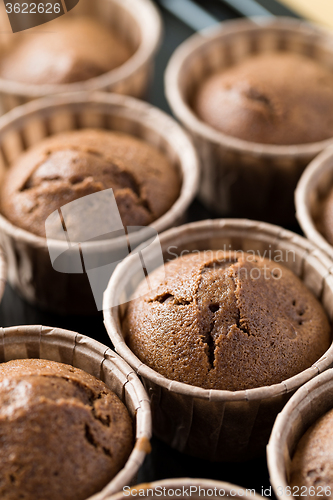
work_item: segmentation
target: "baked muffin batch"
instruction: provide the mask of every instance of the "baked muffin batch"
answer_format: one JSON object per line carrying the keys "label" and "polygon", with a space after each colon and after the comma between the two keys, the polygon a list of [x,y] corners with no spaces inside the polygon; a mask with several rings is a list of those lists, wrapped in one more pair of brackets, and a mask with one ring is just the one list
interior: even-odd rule
{"label": "baked muffin batch", "polygon": [[[121,337],[129,355],[122,356],[135,369],[137,361],[153,375],[155,386],[167,387],[166,399],[152,397],[153,422],[166,417],[169,396],[172,410],[183,418],[182,424],[164,438],[170,445],[199,457],[201,435],[197,435],[197,448],[187,449],[181,438],[189,439],[192,427],[216,427],[207,440],[213,439],[217,450],[233,445],[226,429],[240,429],[238,461],[246,458],[253,445],[253,457],[263,452],[268,440],[252,444],[252,433],[262,426],[266,433],[271,431],[272,421],[295,390],[333,362],[331,326],[333,297],[332,260],[312,243],[278,227],[242,220],[229,249],[216,248],[211,221],[206,221],[207,237],[185,242],[185,252],[168,259],[163,247],[164,264],[152,270],[149,249],[141,251],[139,264],[146,268],[125,300],[106,305],[105,318],[115,305],[118,323],[105,322],[111,338]],[[26,355],[0,365],[0,499],[84,500],[103,490],[128,461],[135,442],[135,424],[124,404],[101,380],[70,365],[35,358],[33,348],[27,348]],[[115,120],[111,126],[105,113],[105,126],[77,123],[77,130],[53,132],[52,127],[11,162],[2,148],[6,172],[0,184],[0,210],[2,223],[12,226],[18,242],[22,231],[47,249],[45,221],[66,204],[112,188],[124,229],[146,227],[173,212],[185,185],[181,170],[163,141],[139,132],[141,116],[137,116],[138,125],[132,134],[119,131]],[[204,130],[240,141],[255,149],[261,162],[260,146],[323,147],[333,138],[333,66],[301,52],[282,48],[252,55],[215,72],[204,67],[200,85],[192,89],[189,107]],[[118,33],[89,17],[67,17],[54,21],[56,30],[40,44],[41,27],[33,37],[23,33],[0,58],[0,78],[15,83],[39,85],[81,83],[120,69],[136,52]],[[329,486],[333,484],[332,442],[325,438],[331,435],[332,415],[330,411],[301,438],[291,463],[289,486]],[[91,219],[90,214],[75,213],[52,228],[52,238],[61,245],[75,243],[77,217]],[[316,225],[329,243],[333,245],[333,188],[321,200],[321,215]],[[273,231],[266,246],[282,249],[278,262],[261,255],[257,248],[249,248],[251,229],[260,243]],[[25,258],[8,259],[11,285],[14,265],[32,291],[33,276],[29,276],[27,262],[35,259],[28,251]],[[108,289],[126,275],[134,261],[132,255],[114,271]],[[98,235],[98,211],[108,212],[108,207],[89,203],[86,210],[96,213],[96,226],[90,232]],[[177,231],[192,234],[194,225],[170,230],[167,236],[177,244]],[[216,170],[225,166],[217,148],[209,153]],[[232,190],[244,181],[239,174],[225,180]],[[254,169],[261,183],[271,165]],[[298,247],[294,261],[288,261],[288,250]],[[125,97],[129,103],[135,113],[136,101]],[[293,183],[302,172],[302,167],[287,189],[294,189]],[[177,222],[184,221],[185,212],[178,213]],[[64,234],[70,234],[73,241],[65,243]],[[247,194],[255,202],[255,193],[250,190]],[[33,262],[43,271],[44,262]]]}

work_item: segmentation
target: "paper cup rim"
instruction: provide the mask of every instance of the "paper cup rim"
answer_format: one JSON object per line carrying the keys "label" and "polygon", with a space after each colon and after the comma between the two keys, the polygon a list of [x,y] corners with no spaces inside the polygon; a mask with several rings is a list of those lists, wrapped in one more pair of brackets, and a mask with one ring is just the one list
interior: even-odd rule
{"label": "paper cup rim", "polygon": [[307,166],[298,183],[295,193],[296,217],[303,231],[308,239],[315,242],[329,257],[333,259],[333,248],[320,232],[318,230],[312,216],[308,201],[310,193],[316,188],[312,184],[319,181],[322,175],[328,171],[333,171],[333,145],[320,154]]}
{"label": "paper cup rim", "polygon": [[[175,393],[207,400],[220,401],[250,401],[267,399],[291,392],[299,387],[328,368],[333,361],[333,341],[328,349],[312,366],[293,376],[277,384],[249,389],[236,391],[209,389],[205,389],[169,379],[144,364],[130,349],[125,342],[110,308],[109,303],[117,303],[113,300],[117,294],[118,283],[123,280],[124,272],[130,269],[131,261],[135,262],[136,255],[130,254],[116,268],[104,293],[103,309],[104,323],[108,334],[117,353],[129,363],[135,370],[137,374],[162,387]],[[178,237],[190,230],[196,231],[200,237],[199,231],[223,227],[237,229],[245,229],[259,228],[266,234],[271,236],[273,241],[278,238],[288,240],[293,239],[305,252],[312,253],[317,260],[327,260],[327,256],[316,246],[304,238],[292,232],[271,224],[243,219],[218,219],[214,220],[208,220],[186,224],[177,228],[167,230],[160,235],[161,247],[165,241],[176,242]],[[114,312],[117,308],[112,308]]]}
{"label": "paper cup rim", "polygon": [[[0,93],[9,94],[17,96],[26,96],[32,99],[62,93],[85,91],[94,91],[101,90],[119,83],[126,79],[145,65],[153,58],[159,47],[162,39],[163,24],[160,13],[151,0],[105,0],[116,4],[128,13],[135,21],[140,28],[141,40],[140,45],[132,56],[120,66],[114,69],[96,77],[87,80],[65,84],[29,84],[0,78]],[[144,17],[149,24],[150,30],[145,29]]]}
{"label": "paper cup rim", "polygon": [[[283,475],[283,471],[280,467],[278,461],[279,454],[278,456],[277,450],[281,441],[281,436],[283,433],[286,418],[288,418],[290,414],[297,412],[297,407],[303,400],[307,399],[313,390],[320,386],[322,386],[333,379],[333,368],[326,369],[327,370],[308,382],[297,390],[278,415],[275,421],[267,447],[267,463],[270,477],[270,481],[274,490],[278,487],[287,484],[286,479]],[[280,497],[284,499],[291,497],[283,493]]]}
{"label": "paper cup rim", "polygon": [[[157,480],[153,482],[137,484],[132,488],[145,490],[150,489],[155,489],[158,487],[169,489],[175,489],[184,487],[188,488],[192,486],[200,487],[206,490],[212,489],[223,490],[228,494],[230,491],[249,490],[251,489],[241,486],[235,485],[231,483],[212,479],[190,478],[166,478],[168,479]],[[124,500],[124,494],[120,492],[105,499],[106,500]],[[263,498],[257,493],[251,494],[251,498],[258,500]],[[237,499],[241,496],[235,495],[231,495]],[[229,497],[229,495],[225,495],[225,497]],[[252,491],[255,488],[251,488]]]}
{"label": "paper cup rim", "polygon": [[[143,441],[150,441],[152,434],[152,425],[149,398],[141,382],[131,367],[127,364],[125,360],[118,355],[110,348],[91,338],[73,331],[39,325],[21,325],[13,327],[0,328],[0,345],[4,350],[7,345],[30,343],[29,342],[38,338],[40,345],[44,335],[45,342],[50,344],[62,346],[66,343],[73,348],[73,358],[76,346],[84,345],[88,341],[89,347],[86,346],[86,352],[97,353],[101,358],[101,367],[107,359],[127,380],[126,384],[132,384],[137,396],[138,402],[145,406],[145,424],[142,423],[137,433],[141,437],[135,439],[134,445],[131,452],[124,465],[105,487],[87,500],[104,500],[109,493],[107,492],[112,486],[118,488],[120,483],[125,485],[139,469],[143,462],[147,453],[142,445]],[[10,359],[22,359],[14,356]],[[38,359],[48,359],[42,357]]]}
{"label": "paper cup rim", "polygon": [[[81,92],[49,96],[34,100],[13,109],[0,118],[0,146],[3,137],[16,123],[22,121],[27,122],[47,109],[58,110],[62,106],[65,110],[68,105],[81,106],[106,103],[112,105],[122,112],[122,116],[128,116],[132,111],[136,111],[139,122],[151,128],[156,127],[160,134],[168,139],[165,130],[174,129],[174,133],[186,153],[180,160],[179,170],[182,175],[182,183],[179,196],[173,204],[164,214],[140,231],[144,232],[146,228],[151,228],[160,233],[172,224],[188,207],[195,197],[199,183],[199,160],[192,141],[189,136],[173,118],[161,110],[145,102],[130,96],[97,91],[93,93],[84,91]],[[4,216],[0,212],[0,229],[15,238],[24,241],[37,248],[58,248],[63,251],[68,249],[67,242],[60,240],[50,240],[32,233],[13,224]],[[100,240],[96,242],[86,242],[85,246],[87,251],[92,251],[111,248],[122,239],[127,239],[123,236],[110,240]]]}
{"label": "paper cup rim", "polygon": [[279,17],[273,19],[259,16],[248,19],[241,19],[222,21],[219,25],[208,28],[189,37],[177,48],[170,59],[165,72],[165,91],[168,102],[175,116],[193,133],[204,138],[210,142],[238,152],[258,156],[286,158],[292,157],[303,158],[313,157],[329,146],[333,144],[333,137],[325,140],[311,143],[288,145],[275,145],[252,142],[237,138],[219,131],[201,120],[184,100],[180,86],[180,76],[187,59],[198,50],[225,35],[252,32],[268,27],[273,28],[277,31],[288,28],[293,30],[297,30],[305,35],[315,35],[324,42],[332,44],[332,55],[333,53],[333,38],[328,29],[313,25],[309,22],[286,17]]}

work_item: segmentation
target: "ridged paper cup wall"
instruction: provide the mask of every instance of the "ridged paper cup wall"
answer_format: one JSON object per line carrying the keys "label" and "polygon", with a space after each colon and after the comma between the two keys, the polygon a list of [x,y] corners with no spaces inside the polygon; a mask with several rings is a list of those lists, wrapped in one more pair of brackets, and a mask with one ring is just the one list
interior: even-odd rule
{"label": "ridged paper cup wall", "polygon": [[307,238],[313,241],[333,259],[333,247],[318,230],[317,223],[321,215],[321,203],[326,196],[333,187],[333,147],[329,147],[311,162],[302,175],[297,187],[295,194],[296,211],[296,215],[300,225]]}
{"label": "ridged paper cup wall", "polygon": [[[293,498],[292,489],[289,488],[290,494],[288,492],[290,473],[290,467],[292,458],[299,441],[308,428],[318,420],[322,416],[333,408],[332,396],[333,392],[333,370],[331,369],[323,373],[300,388],[290,400],[283,410],[278,416],[274,425],[267,449],[267,455],[270,480],[277,498],[284,500]],[[299,496],[312,496],[319,498],[321,494],[316,495],[315,489],[313,489],[314,493],[309,492],[309,488],[305,487],[303,491],[300,487],[299,492]],[[325,485],[318,483],[319,486],[324,486],[325,491]],[[297,496],[297,490],[294,495]],[[325,497],[324,491],[322,494]]]}
{"label": "ridged paper cup wall", "polygon": [[184,42],[174,53],[167,68],[165,80],[167,98],[175,115],[191,133],[200,155],[202,166],[202,178],[200,188],[200,199],[210,209],[223,216],[246,217],[282,224],[294,222],[293,194],[298,180],[305,167],[314,157],[332,142],[331,140],[301,145],[281,146],[254,143],[229,136],[216,130],[199,119],[191,108],[191,101],[196,90],[209,74],[228,68],[253,55],[281,50],[306,55],[333,70],[333,39],[329,32],[300,21],[287,18],[263,19],[258,18],[256,22],[249,20],[226,21],[219,25],[194,35]]}
{"label": "ridged paper cup wall", "polygon": [[[10,112],[0,119],[0,175],[4,173],[19,156],[23,152],[46,137],[62,132],[86,128],[98,128],[123,132],[139,138],[154,146],[161,151],[178,170],[181,181],[181,189],[179,197],[167,212],[148,227],[155,231],[160,232],[184,221],[187,209],[194,198],[197,190],[199,171],[197,155],[193,145],[187,135],[173,119],[150,105],[127,96],[103,93],[77,93],[64,96],[54,96],[31,102]],[[49,248],[46,239],[14,226],[7,219],[0,215],[0,237],[8,262],[8,270],[9,282],[26,300],[43,308],[60,313],[83,314],[97,311],[95,302],[86,274],[70,274],[57,272],[53,269],[48,248],[58,254],[68,251],[74,254],[77,250],[69,249],[67,241],[49,241]],[[121,237],[110,240],[85,243],[86,254],[95,267],[112,262],[117,262],[118,258],[111,259],[123,245],[123,241]],[[138,244],[147,239],[146,229],[141,229],[134,234]]]}
{"label": "ridged paper cup wall", "polygon": [[[65,16],[89,16],[114,30],[128,45],[133,53],[131,57],[124,64],[113,70],[94,78],[85,81],[66,84],[45,84],[41,85],[16,82],[0,78],[0,102],[3,112],[7,111],[32,99],[62,93],[84,91],[103,91],[120,93],[142,98],[146,96],[152,76],[155,55],[159,47],[162,35],[162,21],[157,9],[151,0],[80,0],[79,4]],[[3,4],[0,11],[0,24],[2,32],[0,38],[0,57],[21,34],[13,36],[7,15]]]}
{"label": "ridged paper cup wall", "polygon": [[[214,461],[239,461],[263,455],[276,416],[297,388],[331,366],[333,359],[333,346],[310,368],[278,384],[233,392],[225,390],[208,390],[168,379],[141,362],[125,343],[121,326],[129,296],[141,280],[142,272],[138,265],[137,255],[130,255],[116,268],[104,296],[104,319],[107,331],[116,350],[135,370],[142,379],[151,399],[153,419],[153,429],[156,436],[182,452]],[[184,252],[211,250],[235,250],[260,252],[261,257],[270,252],[279,251],[283,264],[292,270],[305,284],[321,302],[329,318],[333,319],[333,276],[329,273],[332,261],[308,240],[280,227],[254,221],[224,219],[189,224],[167,231],[159,236],[165,262]],[[143,255],[148,269],[154,268],[154,250]]]}
{"label": "ridged paper cup wall", "polygon": [[135,445],[124,467],[101,492],[86,500],[104,500],[110,495],[118,492],[126,485],[135,484],[137,473],[150,447],[151,429],[151,411],[148,397],[140,381],[132,369],[117,355],[110,349],[96,341],[77,333],[55,328],[39,326],[19,326],[0,329],[0,362],[5,362],[15,359],[23,359],[28,358],[49,360],[67,364],[83,370],[103,381],[124,403],[135,423]]}

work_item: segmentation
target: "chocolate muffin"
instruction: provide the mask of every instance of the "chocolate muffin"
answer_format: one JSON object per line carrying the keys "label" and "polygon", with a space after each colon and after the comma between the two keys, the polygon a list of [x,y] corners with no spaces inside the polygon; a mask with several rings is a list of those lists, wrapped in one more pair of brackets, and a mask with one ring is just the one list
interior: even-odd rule
{"label": "chocolate muffin", "polygon": [[299,491],[306,498],[330,498],[332,494],[325,494],[325,489],[330,488],[331,493],[333,492],[333,459],[332,455],[333,437],[332,433],[333,423],[333,409],[324,415],[308,429],[299,442],[291,463],[290,474],[290,485],[296,492],[296,487],[299,487]]}
{"label": "chocolate muffin", "polygon": [[200,119],[225,134],[248,141],[265,144],[286,145],[312,143],[333,137],[333,74],[323,66],[309,58],[293,53],[276,52],[252,56],[232,67],[209,76],[200,86],[194,98],[193,107]]}
{"label": "chocolate muffin", "polygon": [[329,322],[320,304],[302,282],[288,269],[278,263],[249,254],[238,252],[231,253],[207,251],[183,256],[154,271],[149,277],[149,293],[143,281],[136,292],[137,299],[130,301],[123,326],[125,340],[132,351],[139,357],[141,361],[167,378],[208,389],[241,390],[278,383],[310,367],[329,347],[331,339]]}
{"label": "chocolate muffin", "polygon": [[130,48],[114,33],[98,22],[88,17],[73,17],[68,16],[52,22],[52,30],[45,32],[45,26],[37,28],[33,34],[20,34],[11,48],[2,58],[0,65],[0,77],[5,79],[28,84],[65,84],[87,80],[98,76],[122,65],[132,54]]}
{"label": "chocolate muffin", "polygon": [[126,407],[105,384],[86,373],[71,366],[45,360],[23,359],[8,362],[0,365],[0,496],[2,500],[15,500],[22,498],[29,500],[83,500],[102,489],[124,465],[133,447],[132,423]]}
{"label": "chocolate muffin", "polygon": [[[45,221],[49,215],[66,204],[84,196],[112,188],[123,224],[127,226],[146,226],[164,214],[177,199],[180,189],[180,179],[176,169],[163,154],[149,144],[130,135],[96,129],[85,129],[61,134],[45,139],[23,154],[9,170],[1,189],[1,212],[11,222],[17,226],[40,236],[45,236]],[[79,225],[77,221],[78,216],[82,218],[83,214],[79,213],[66,220],[67,229],[73,238]],[[86,209],[97,210],[101,213],[108,208],[91,205]],[[53,232],[53,238],[63,239],[63,234],[57,234],[57,225]]]}

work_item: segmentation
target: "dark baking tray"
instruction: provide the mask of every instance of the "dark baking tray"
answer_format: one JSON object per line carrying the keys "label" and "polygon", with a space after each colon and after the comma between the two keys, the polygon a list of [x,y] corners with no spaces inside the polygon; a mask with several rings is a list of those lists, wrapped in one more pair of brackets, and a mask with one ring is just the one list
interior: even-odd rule
{"label": "dark baking tray", "polygon": [[[171,477],[189,477],[210,478],[237,484],[246,488],[255,488],[260,495],[266,489],[266,496],[275,496],[267,490],[270,486],[265,458],[242,463],[214,463],[189,457],[173,450],[169,446],[154,438],[152,442],[152,452],[147,458],[139,474],[139,482],[149,482]],[[4,327],[22,324],[40,324],[73,330],[92,337],[101,342],[110,346],[110,341],[105,330],[101,313],[93,317],[59,316],[39,310],[26,303],[7,285],[4,297],[0,307],[0,325]],[[164,22],[164,39],[157,58],[154,80],[149,98],[150,102],[169,113],[171,112],[164,96],[164,71],[168,61],[175,48],[195,31],[160,5],[160,1],[156,1],[160,8]],[[197,4],[206,10],[218,20],[225,20],[239,17],[240,13],[226,4],[221,0],[198,0]],[[190,207],[188,220],[193,221],[217,217],[214,213],[209,212],[196,200]],[[276,15],[296,15],[274,0],[258,0],[260,4]],[[296,222],[294,226],[288,228],[300,232]]]}

